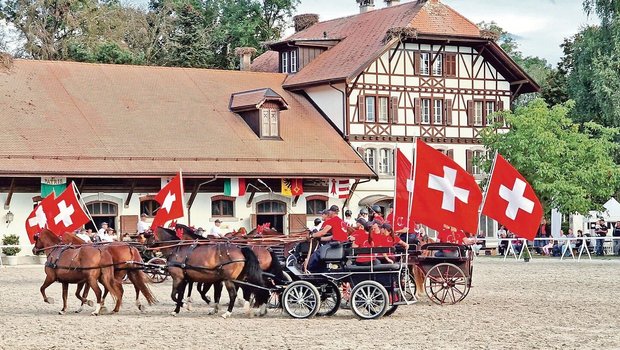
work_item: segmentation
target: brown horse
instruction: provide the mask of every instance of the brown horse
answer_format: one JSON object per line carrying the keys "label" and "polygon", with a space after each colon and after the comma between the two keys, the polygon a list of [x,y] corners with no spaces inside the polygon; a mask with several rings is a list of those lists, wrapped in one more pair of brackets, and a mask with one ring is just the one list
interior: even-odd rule
{"label": "brown horse", "polygon": [[[166,257],[168,272],[174,281],[171,296],[172,300],[176,302],[176,308],[172,313],[175,317],[182,307],[185,288],[189,282],[198,282],[217,285],[214,291],[214,305],[209,314],[217,314],[221,295],[221,287],[217,288],[218,282],[223,282],[229,293],[229,303],[227,311],[221,317],[228,318],[232,313],[237,295],[236,281],[243,281],[259,287],[264,287],[262,275],[258,260],[252,250],[246,247],[242,248],[226,243],[208,244],[190,243],[182,244],[177,236],[158,226],[153,238],[156,238],[155,245],[159,247]],[[260,288],[254,288],[256,304],[261,305],[267,302],[270,293]]]}
{"label": "brown horse", "polygon": [[[144,311],[144,307],[141,303],[139,297],[141,292],[150,306],[157,302],[148,285],[150,281],[146,275],[141,269],[143,260],[137,248],[134,246],[121,242],[114,242],[112,243],[101,243],[95,244],[95,246],[110,253],[112,257],[114,265],[114,274],[116,279],[122,281],[126,276],[134,286],[136,295],[135,303],[139,310]],[[87,244],[83,240],[72,233],[68,232],[63,235],[62,239],[65,243],[78,245]],[[89,302],[87,299],[89,288],[87,284],[81,297],[80,293],[85,284],[78,284],[75,296],[82,301],[82,305]],[[102,299],[102,304],[104,303],[108,293],[108,289],[106,287]],[[77,311],[81,311],[82,307]]]}
{"label": "brown horse", "polygon": [[[423,294],[424,289],[425,271],[416,264],[410,264],[409,267],[409,271],[413,273],[416,290],[416,297],[420,298]],[[421,246],[431,243],[435,243],[435,240],[426,235],[419,238],[420,243],[417,248],[419,251]],[[431,255],[432,251],[427,250],[423,250],[420,255],[422,257]]]}
{"label": "brown horse", "polygon": [[97,306],[92,315],[98,315],[102,306],[102,293],[97,281],[101,282],[112,294],[116,301],[114,312],[118,312],[121,306],[123,293],[121,283],[114,278],[113,261],[111,255],[107,251],[91,246],[83,246],[61,245],[61,239],[49,230],[45,229],[39,234],[35,235],[35,244],[33,248],[33,254],[38,254],[44,250],[48,257],[45,267],[46,278],[40,290],[45,302],[52,304],[54,300],[47,297],[44,290],[55,281],[62,283],[63,309],[58,313],[65,314],[67,309],[68,284],[87,283],[94,292],[97,298]]}

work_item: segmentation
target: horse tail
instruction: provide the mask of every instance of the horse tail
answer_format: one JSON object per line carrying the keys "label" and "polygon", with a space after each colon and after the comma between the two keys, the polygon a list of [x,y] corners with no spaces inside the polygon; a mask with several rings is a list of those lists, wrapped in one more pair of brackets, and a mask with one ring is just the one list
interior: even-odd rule
{"label": "horse tail", "polygon": [[[246,282],[262,287],[265,285],[259,261],[255,254],[250,247],[242,247],[241,251],[245,259],[244,267],[241,274],[245,279]],[[254,293],[256,306],[260,306],[268,301],[270,295],[267,290],[260,288],[256,288],[248,286],[244,286],[244,289],[247,288]]]}
{"label": "horse tail", "polygon": [[140,291],[147,301],[150,306],[158,302],[156,298],[149,287],[151,281],[148,277],[143,271],[138,270],[128,272],[133,275],[132,281],[139,291]]}
{"label": "horse tail", "polygon": [[123,291],[122,290],[121,281],[116,279],[114,273],[114,266],[112,256],[107,251],[102,251],[101,265],[105,266],[101,268],[101,282],[106,289],[111,293],[114,300],[118,302],[122,302]]}
{"label": "horse tail", "polygon": [[274,251],[270,249],[268,249],[269,253],[271,257],[271,264],[269,267],[268,272],[272,274],[278,279],[282,282],[286,281],[287,279],[284,275],[280,262]]}

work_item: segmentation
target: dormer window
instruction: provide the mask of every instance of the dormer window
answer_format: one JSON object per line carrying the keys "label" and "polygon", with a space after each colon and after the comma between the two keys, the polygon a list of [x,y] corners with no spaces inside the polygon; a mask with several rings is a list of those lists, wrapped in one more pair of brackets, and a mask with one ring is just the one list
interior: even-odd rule
{"label": "dormer window", "polygon": [[298,67],[297,48],[289,51],[284,51],[280,53],[281,73],[295,73],[298,71]]}
{"label": "dormer window", "polygon": [[280,129],[280,112],[289,108],[286,101],[277,93],[268,87],[263,89],[254,90],[243,92],[235,93],[231,95],[230,107],[231,111],[239,114],[257,136],[262,139],[281,140]]}

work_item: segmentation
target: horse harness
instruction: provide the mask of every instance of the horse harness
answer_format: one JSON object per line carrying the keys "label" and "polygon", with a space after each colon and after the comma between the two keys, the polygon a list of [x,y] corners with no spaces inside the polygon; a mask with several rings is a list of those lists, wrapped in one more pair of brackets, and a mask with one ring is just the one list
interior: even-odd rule
{"label": "horse harness", "polygon": [[[214,267],[193,266],[188,263],[188,261],[195,248],[199,245],[199,241],[197,240],[191,245],[190,245],[186,252],[183,262],[175,261],[170,261],[168,258],[168,267],[177,267],[182,269],[185,276],[188,270],[208,272],[214,271],[221,276],[223,272],[223,268],[227,265],[240,262],[246,262],[246,259],[230,259],[229,243],[226,243],[226,248],[225,253],[229,260],[218,265]],[[224,257],[221,248],[221,244],[216,244],[217,253],[221,259]],[[179,250],[180,246],[178,246],[176,250]],[[174,254],[178,257],[178,252]]]}
{"label": "horse harness", "polygon": [[[109,267],[115,265],[114,263],[110,264],[97,266],[93,267],[86,267],[72,266],[77,256],[77,253],[72,259],[68,266],[59,266],[58,263],[63,253],[69,249],[73,249],[80,248],[79,246],[69,245],[61,245],[53,248],[50,254],[50,258],[46,261],[45,266],[54,269],[61,269],[79,271],[97,269]],[[58,253],[56,256],[54,261],[52,261],[53,254],[58,248]],[[101,256],[101,249],[97,247],[99,252]]]}

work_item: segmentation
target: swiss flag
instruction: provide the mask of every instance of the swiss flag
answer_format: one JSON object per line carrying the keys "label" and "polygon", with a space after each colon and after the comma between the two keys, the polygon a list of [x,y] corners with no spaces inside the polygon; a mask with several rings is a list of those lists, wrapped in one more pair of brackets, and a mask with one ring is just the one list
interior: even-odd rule
{"label": "swiss flag", "polygon": [[74,182],[70,184],[60,196],[58,196],[48,208],[44,208],[48,223],[48,229],[57,234],[58,235],[62,235],[63,233],[72,231],[80,227],[91,220],[81,205],[76,195]]}
{"label": "swiss flag", "polygon": [[532,187],[519,172],[500,155],[496,154],[493,170],[487,191],[486,198],[482,211],[482,213],[496,220],[506,228],[520,237],[528,239],[534,239],[543,215],[543,208]]}
{"label": "swiss flag", "polygon": [[412,207],[413,219],[439,231],[446,225],[454,227],[472,233],[477,232],[478,224],[478,210],[483,197],[478,185],[472,175],[460,167],[455,161],[418,139],[416,146],[416,150],[413,203]]}
{"label": "swiss flag", "polygon": [[416,223],[412,220],[411,213],[411,198],[413,187],[413,171],[411,162],[407,158],[398,148],[396,152],[395,173],[396,177],[394,205],[393,212],[389,214],[386,219],[393,227],[395,231],[399,231],[407,227],[411,233],[414,228]]}
{"label": "swiss flag", "polygon": [[184,193],[181,173],[178,173],[167,185],[162,188],[155,198],[156,201],[161,205],[151,225],[153,229],[159,226],[163,226],[167,221],[176,219],[184,216],[183,201],[183,193]]}
{"label": "swiss flag", "polygon": [[45,211],[51,209],[51,207],[55,202],[55,196],[53,191],[37,205],[30,214],[26,220],[25,225],[26,231],[31,244],[34,244],[34,236],[38,233],[40,233],[43,229],[48,227],[48,223],[49,219]]}

